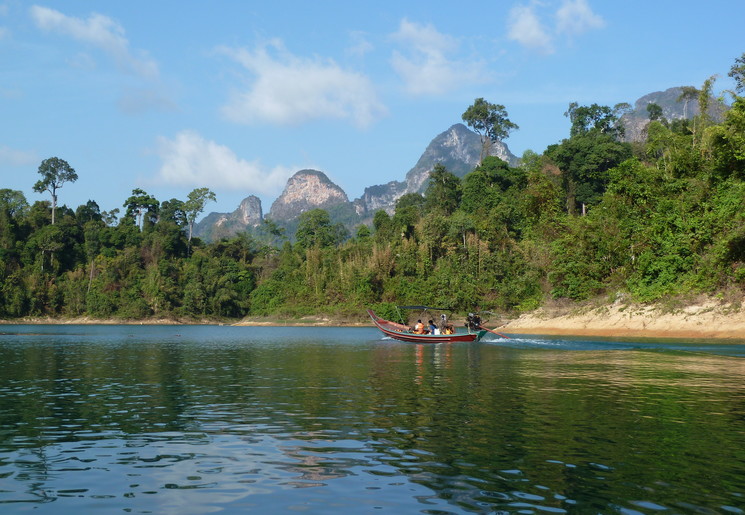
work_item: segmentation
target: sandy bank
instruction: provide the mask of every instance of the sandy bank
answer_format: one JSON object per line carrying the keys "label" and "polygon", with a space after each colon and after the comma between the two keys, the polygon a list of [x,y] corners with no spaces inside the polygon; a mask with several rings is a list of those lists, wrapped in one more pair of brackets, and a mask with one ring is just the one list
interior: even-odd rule
{"label": "sandy bank", "polygon": [[[559,335],[625,337],[745,339],[745,310],[738,304],[729,304],[709,299],[700,299],[696,303],[677,308],[649,306],[617,303],[612,305],[579,307],[575,305],[559,306],[546,306],[496,327],[495,320],[485,325],[501,332],[511,334]],[[292,326],[363,327],[371,326],[370,321],[362,317],[317,315],[295,318],[247,317],[241,320],[202,320],[163,318],[138,320],[98,319],[83,317],[69,319],[42,317],[13,320],[0,320],[0,324],[90,324],[113,325],[120,324],[143,325],[192,325],[197,324],[251,326]]]}
{"label": "sandy bank", "polygon": [[525,314],[498,329],[504,333],[525,334],[596,336],[619,337],[719,338],[724,339],[745,339],[745,311],[739,307],[710,300],[676,309],[634,305],[616,304],[607,306],[578,308],[567,310],[543,308],[529,314]]}

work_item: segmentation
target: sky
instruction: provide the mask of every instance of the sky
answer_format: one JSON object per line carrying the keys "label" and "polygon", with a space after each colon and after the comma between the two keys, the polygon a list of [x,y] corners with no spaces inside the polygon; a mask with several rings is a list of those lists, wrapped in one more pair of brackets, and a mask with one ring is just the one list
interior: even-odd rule
{"label": "sky", "polygon": [[33,191],[41,161],[52,156],[66,160],[77,172],[78,180],[59,189],[59,203],[74,208],[92,199],[106,212],[121,206],[137,187],[161,200],[184,199],[194,188],[209,187],[218,197],[204,211],[231,212],[250,194],[260,197],[265,214],[293,174],[304,168],[321,170],[353,199],[360,197],[365,187],[404,179],[431,140],[457,122],[477,97],[503,106],[518,128],[504,141],[516,156],[529,149],[539,153],[568,136],[570,123],[564,115],[569,103],[612,105],[676,86],[701,86],[708,77],[716,76],[715,93],[734,87],[727,71],[745,51],[745,2],[737,0],[698,2],[682,0],[504,0],[457,2],[378,0],[374,2],[326,1],[170,0],[46,1],[0,0],[0,187],[22,191],[30,203],[51,197]]}

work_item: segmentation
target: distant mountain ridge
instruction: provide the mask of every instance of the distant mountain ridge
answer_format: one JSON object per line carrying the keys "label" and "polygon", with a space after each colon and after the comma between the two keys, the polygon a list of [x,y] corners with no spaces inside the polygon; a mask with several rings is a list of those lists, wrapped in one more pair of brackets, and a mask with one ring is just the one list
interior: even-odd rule
{"label": "distant mountain ridge", "polygon": [[[405,175],[404,179],[366,187],[360,197],[350,201],[345,191],[329,179],[321,170],[300,170],[289,179],[283,192],[272,204],[268,216],[274,222],[287,228],[290,233],[297,225],[297,219],[302,213],[311,209],[320,208],[328,210],[334,222],[342,222],[350,229],[359,224],[369,222],[376,211],[382,209],[392,213],[399,198],[408,193],[422,193],[426,190],[428,177],[435,164],[440,163],[459,178],[474,170],[479,161],[482,147],[480,136],[461,123],[457,123],[438,135],[431,141],[414,166]],[[643,141],[649,120],[647,106],[651,103],[657,103],[662,109],[663,116],[669,120],[692,118],[699,113],[698,99],[680,100],[684,88],[674,87],[666,90],[650,93],[638,99],[631,110],[620,118],[626,130],[625,141]],[[233,213],[211,213],[195,226],[195,235],[210,240],[229,237],[243,231],[250,231],[261,225],[263,219],[260,199],[252,195],[246,198]],[[490,150],[490,155],[496,156],[513,166],[518,166],[519,160],[502,141],[493,141]],[[721,121],[725,108],[713,98],[708,111],[713,120]]]}
{"label": "distant mountain ridge", "polygon": [[[437,163],[441,163],[453,174],[462,177],[477,167],[481,152],[481,141],[479,135],[468,129],[465,125],[458,123],[441,133],[432,140],[413,168],[407,172],[404,180],[366,187],[361,197],[351,201],[341,187],[332,182],[321,170],[300,170],[291,177],[282,193],[272,204],[267,216],[276,223],[290,227],[300,214],[311,209],[320,208],[329,210],[332,217],[350,227],[370,220],[376,210],[383,209],[392,213],[397,200],[405,193],[425,192],[429,174]],[[254,196],[249,196],[233,213],[211,213],[195,226],[195,235],[211,240],[232,236],[240,232],[258,227],[261,223],[261,202]],[[515,166],[520,162],[503,142],[492,142],[489,155],[495,155]]]}

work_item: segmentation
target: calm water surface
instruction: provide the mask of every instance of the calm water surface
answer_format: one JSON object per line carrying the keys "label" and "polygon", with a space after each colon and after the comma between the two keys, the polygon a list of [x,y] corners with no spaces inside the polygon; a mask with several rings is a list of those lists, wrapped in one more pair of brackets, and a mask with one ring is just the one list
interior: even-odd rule
{"label": "calm water surface", "polygon": [[224,513],[623,513],[745,513],[745,344],[692,341],[644,341],[526,338],[465,344],[424,346],[387,340],[371,328],[270,328],[191,326],[0,326],[0,513],[76,513],[82,511],[179,514]]}

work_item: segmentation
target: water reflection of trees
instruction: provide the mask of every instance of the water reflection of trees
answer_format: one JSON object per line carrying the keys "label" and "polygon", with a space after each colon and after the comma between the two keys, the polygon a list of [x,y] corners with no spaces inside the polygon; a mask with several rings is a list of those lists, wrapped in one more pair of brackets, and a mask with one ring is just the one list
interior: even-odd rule
{"label": "water reflection of trees", "polygon": [[[301,345],[278,349],[234,346],[216,349],[192,343],[183,345],[33,345],[2,348],[4,363],[17,365],[0,368],[0,421],[4,431],[3,448],[30,448],[39,455],[33,467],[40,479],[45,475],[44,445],[102,434],[133,435],[173,431],[240,435],[251,448],[251,435],[262,434],[275,438],[287,460],[277,465],[294,474],[296,486],[315,485],[341,478],[375,460],[463,507],[504,506],[520,498],[515,492],[543,497],[542,506],[565,507],[564,499],[583,499],[589,505],[659,481],[682,482],[680,470],[705,470],[704,487],[715,488],[718,481],[729,482],[737,471],[731,459],[716,470],[711,465],[726,449],[744,464],[742,433],[732,433],[731,424],[742,424],[745,386],[742,361],[712,356],[684,356],[645,352],[529,352],[478,344],[425,346],[393,343],[368,347]],[[333,443],[346,439],[362,443],[361,449],[347,452]],[[595,485],[596,494],[588,494],[588,485]]]}

